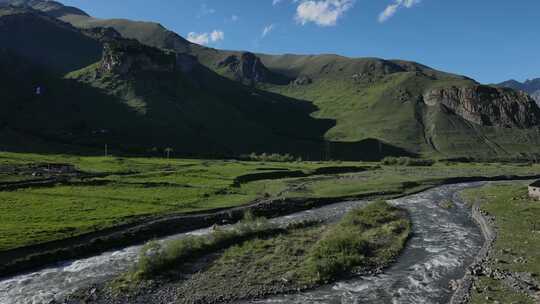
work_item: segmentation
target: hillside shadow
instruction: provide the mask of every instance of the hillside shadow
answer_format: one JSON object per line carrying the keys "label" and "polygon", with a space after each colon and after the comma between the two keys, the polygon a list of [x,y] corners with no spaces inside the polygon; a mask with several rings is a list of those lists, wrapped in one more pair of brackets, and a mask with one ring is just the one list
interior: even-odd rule
{"label": "hillside shadow", "polygon": [[[10,89],[1,104],[4,115],[0,115],[2,149],[18,152],[63,153],[89,155],[102,154],[106,143],[110,152],[128,155],[162,156],[161,150],[167,147],[173,147],[175,156],[223,158],[252,153],[287,153],[309,160],[341,159],[346,160],[378,160],[385,156],[412,156],[404,150],[373,139],[352,143],[324,141],[324,134],[336,125],[336,120],[315,118],[311,115],[319,110],[313,103],[264,91],[232,81],[200,66],[188,74],[151,73],[128,79],[96,80],[92,72],[82,77],[83,81],[62,78],[41,67],[28,64],[17,73],[1,79]],[[111,90],[119,88],[142,100],[144,111],[136,108],[123,97],[109,94]],[[0,69],[8,71],[13,68],[10,64],[0,63]],[[35,86],[41,86],[44,93],[36,95]]]}

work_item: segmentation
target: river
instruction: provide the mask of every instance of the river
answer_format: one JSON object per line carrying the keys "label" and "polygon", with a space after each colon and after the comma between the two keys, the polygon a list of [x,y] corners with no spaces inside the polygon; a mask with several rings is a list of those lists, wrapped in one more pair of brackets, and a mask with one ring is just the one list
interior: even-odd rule
{"label": "river", "polygon": [[[407,209],[413,221],[413,235],[403,253],[392,266],[379,275],[359,277],[340,282],[311,291],[292,295],[280,296],[260,301],[253,301],[245,303],[324,303],[328,304],[379,303],[446,303],[453,293],[449,288],[450,281],[460,278],[464,275],[465,268],[470,264],[484,242],[480,230],[470,217],[470,210],[460,199],[458,193],[464,189],[481,185],[480,183],[466,183],[438,187],[421,193],[389,201],[395,205]],[[94,257],[60,263],[41,269],[0,280],[0,304],[38,304],[49,303],[54,300],[58,301],[76,290],[108,279],[127,270],[136,262],[141,246],[132,246],[125,249],[107,252]],[[284,224],[294,221],[309,219],[337,220],[351,209],[370,203],[365,200],[339,203],[278,218],[271,220],[277,223]],[[181,238],[191,234],[208,234],[209,228],[163,238],[161,241]],[[440,205],[447,201],[452,201],[455,207],[449,209]]]}

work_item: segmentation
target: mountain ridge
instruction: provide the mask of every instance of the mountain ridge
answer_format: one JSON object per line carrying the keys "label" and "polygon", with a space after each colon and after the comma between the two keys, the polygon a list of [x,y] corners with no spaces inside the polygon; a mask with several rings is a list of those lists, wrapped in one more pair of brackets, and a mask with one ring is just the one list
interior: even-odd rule
{"label": "mountain ridge", "polygon": [[510,80],[497,84],[497,86],[510,88],[523,91],[531,95],[532,98],[536,101],[539,106],[540,104],[540,77],[535,79],[529,79],[523,82],[520,82],[516,80]]}
{"label": "mountain ridge", "polygon": [[[171,123],[166,132],[172,138],[182,137],[195,139],[196,130],[205,130],[207,139],[221,144],[191,149],[197,154],[206,149],[228,155],[250,152],[287,152],[312,158],[331,157],[353,159],[371,158],[383,146],[399,154],[422,155],[432,157],[472,157],[488,159],[510,157],[528,158],[540,153],[540,138],[538,125],[539,109],[527,96],[483,86],[468,77],[439,71],[418,63],[401,60],[387,60],[375,58],[349,58],[337,55],[276,55],[256,54],[240,51],[223,51],[193,44],[157,23],[115,19],[101,20],[82,14],[67,13],[57,18],[73,25],[88,37],[96,34],[87,32],[95,28],[111,28],[124,38],[142,44],[135,48],[142,52],[122,59],[123,63],[132,60],[122,72],[104,69],[105,56],[97,63],[79,70],[70,71],[68,78],[84,86],[101,90],[154,124]],[[144,53],[157,51],[145,50],[144,45],[176,54],[175,62],[184,61],[187,67],[179,74],[169,69],[162,71],[131,72],[131,65],[152,63]],[[166,109],[170,100],[184,100],[172,108],[190,99],[188,111],[180,116],[179,109],[154,112],[147,109]],[[430,92],[436,92],[447,99],[425,101]],[[179,117],[191,121],[192,128],[177,121]],[[219,116],[235,115],[234,124]],[[39,0],[25,1],[38,8]],[[160,79],[165,89],[161,89],[154,79]],[[200,112],[210,104],[219,105],[221,114],[213,105]],[[183,93],[178,90],[178,86],[188,90]],[[193,103],[197,99],[205,102]]]}

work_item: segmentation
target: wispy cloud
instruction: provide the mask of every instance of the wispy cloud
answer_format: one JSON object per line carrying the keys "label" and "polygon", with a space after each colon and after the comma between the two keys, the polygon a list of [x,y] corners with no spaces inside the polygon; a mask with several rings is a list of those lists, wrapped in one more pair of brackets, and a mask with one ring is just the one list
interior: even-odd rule
{"label": "wispy cloud", "polygon": [[264,38],[269,34],[275,29],[275,25],[273,24],[269,24],[271,25],[268,25],[264,27],[262,32],[261,37]]}
{"label": "wispy cloud", "polygon": [[275,6],[279,4],[285,0],[273,0],[272,5]]}
{"label": "wispy cloud", "polygon": [[217,30],[215,30],[209,33],[208,32],[202,33],[190,32],[187,36],[187,40],[193,43],[199,44],[202,45],[208,45],[208,44],[217,42],[222,41],[225,39],[225,35],[223,31]]}
{"label": "wispy cloud", "polygon": [[304,0],[306,1],[301,1],[297,8],[295,19],[302,25],[312,22],[320,26],[335,26],[340,18],[350,9],[354,6],[355,0]]}
{"label": "wispy cloud", "polygon": [[232,22],[235,22],[239,20],[239,17],[236,15],[232,15],[230,19]]}
{"label": "wispy cloud", "polygon": [[383,12],[381,12],[378,18],[379,22],[383,23],[395,15],[400,8],[410,8],[417,4],[421,2],[421,0],[395,0],[392,4],[388,5]]}
{"label": "wispy cloud", "polygon": [[205,3],[202,3],[200,7],[199,12],[196,17],[199,18],[204,17],[204,16],[213,14],[217,11],[215,9],[208,7],[209,6]]}

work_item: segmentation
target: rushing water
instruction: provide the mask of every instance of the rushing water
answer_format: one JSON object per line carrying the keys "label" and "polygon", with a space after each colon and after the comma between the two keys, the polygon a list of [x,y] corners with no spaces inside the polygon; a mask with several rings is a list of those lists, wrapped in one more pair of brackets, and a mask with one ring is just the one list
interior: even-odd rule
{"label": "rushing water", "polygon": [[[450,298],[451,292],[448,287],[450,280],[460,278],[480,248],[483,240],[479,228],[472,222],[468,208],[459,199],[456,193],[465,188],[477,186],[479,184],[461,184],[444,186],[411,196],[391,201],[393,204],[408,209],[413,222],[413,235],[403,254],[393,266],[380,275],[357,278],[341,282],[312,291],[293,295],[282,296],[253,303],[419,303],[443,303]],[[120,250],[107,252],[95,257],[61,263],[36,271],[0,280],[0,304],[40,304],[62,299],[66,295],[82,287],[105,280],[128,269],[136,260],[141,246],[133,246]],[[336,220],[353,208],[367,204],[365,201],[339,203],[274,219],[273,221],[282,224],[305,219]],[[189,234],[208,234],[209,228],[166,238],[164,240],[176,239],[184,237]],[[451,209],[441,208],[440,202],[452,200],[456,206]]]}

